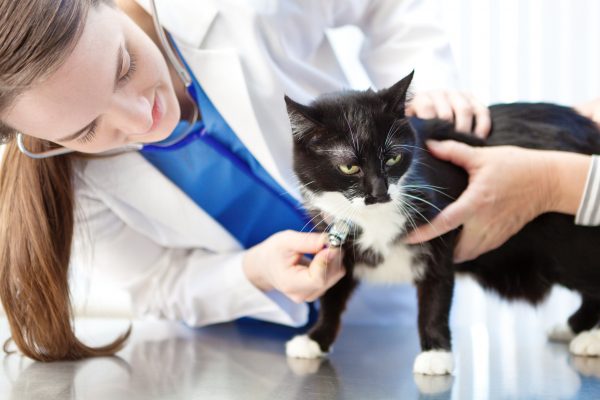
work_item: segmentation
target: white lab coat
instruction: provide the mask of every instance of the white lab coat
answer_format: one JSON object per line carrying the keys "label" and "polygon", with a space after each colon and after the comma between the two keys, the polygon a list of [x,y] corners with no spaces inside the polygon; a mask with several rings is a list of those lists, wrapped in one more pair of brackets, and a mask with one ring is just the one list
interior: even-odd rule
{"label": "white lab coat", "polygon": [[[431,3],[409,0],[202,0],[157,0],[161,22],[174,37],[186,60],[209,97],[245,145],[279,183],[294,195],[298,195],[291,167],[292,140],[283,98],[284,92],[299,102],[307,102],[322,93],[349,87],[325,34],[327,28],[356,25],[365,32],[367,39],[361,54],[363,63],[373,83],[378,87],[389,86],[414,68],[416,89],[447,87],[453,83],[449,46],[435,20]],[[134,314],[181,320],[193,327],[247,316],[288,325],[303,325],[307,317],[307,305],[293,303],[278,292],[263,293],[250,284],[241,270],[243,250],[235,239],[138,153],[81,161],[76,164],[76,227],[72,266],[107,278],[130,293]],[[361,311],[372,316],[386,311],[373,312],[365,289],[349,306],[348,314]],[[415,315],[395,306],[389,295],[379,292],[379,300],[411,320]],[[149,0],[139,0],[149,10]],[[413,298],[403,302],[412,308]]]}

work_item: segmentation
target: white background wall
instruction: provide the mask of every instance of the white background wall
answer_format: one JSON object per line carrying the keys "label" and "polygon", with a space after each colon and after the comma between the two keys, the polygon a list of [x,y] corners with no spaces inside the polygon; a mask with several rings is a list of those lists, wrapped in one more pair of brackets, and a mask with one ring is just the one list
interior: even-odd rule
{"label": "white background wall", "polygon": [[445,24],[451,40],[462,83],[486,102],[505,102],[518,100],[551,101],[568,104],[600,96],[600,1],[596,0],[439,0],[442,7]]}
{"label": "white background wall", "polygon": [[[448,35],[459,74],[461,87],[472,92],[485,103],[521,101],[547,101],[570,104],[600,96],[600,1],[596,0],[431,0],[439,4],[440,20]],[[369,86],[369,81],[355,60],[360,44],[361,34],[355,28],[349,27],[333,32],[332,37],[340,56],[346,60],[345,69],[355,87],[364,88]]]}

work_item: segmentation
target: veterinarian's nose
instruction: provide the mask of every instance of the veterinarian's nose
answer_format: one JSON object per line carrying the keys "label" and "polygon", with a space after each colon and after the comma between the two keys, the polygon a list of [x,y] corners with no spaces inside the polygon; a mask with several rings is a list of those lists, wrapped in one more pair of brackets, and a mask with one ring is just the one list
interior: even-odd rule
{"label": "veterinarian's nose", "polygon": [[155,97],[137,95],[139,96],[133,96],[124,94],[115,98],[112,107],[115,125],[122,131],[129,135],[146,134],[151,128],[153,124],[153,113],[152,115],[153,106],[152,101]]}
{"label": "veterinarian's nose", "polygon": [[370,185],[372,189],[370,194],[365,197],[365,204],[368,205],[378,203],[383,203],[387,202],[391,200],[389,194],[387,193],[388,187],[386,180],[380,177],[375,178],[371,179]]}

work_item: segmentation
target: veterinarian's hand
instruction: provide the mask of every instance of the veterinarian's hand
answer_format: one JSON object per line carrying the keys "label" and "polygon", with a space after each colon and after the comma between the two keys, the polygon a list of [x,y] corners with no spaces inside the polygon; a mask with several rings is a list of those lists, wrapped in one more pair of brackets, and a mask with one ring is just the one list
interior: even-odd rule
{"label": "veterinarian's hand", "polygon": [[413,98],[406,106],[406,112],[407,116],[416,116],[424,119],[437,118],[446,120],[453,122],[457,131],[467,133],[473,132],[477,136],[483,138],[487,137],[491,129],[491,121],[489,109],[485,106],[471,94],[466,93],[454,90],[437,90],[433,91],[417,92]]}
{"label": "veterinarian's hand", "polygon": [[582,115],[591,119],[600,125],[600,98],[598,98],[593,100],[579,105],[575,107],[575,110]]}
{"label": "veterinarian's hand", "polygon": [[455,262],[463,262],[474,258],[501,245],[535,217],[553,207],[552,201],[551,172],[544,152],[508,146],[477,148],[453,141],[431,142],[427,144],[430,151],[438,158],[449,161],[465,169],[469,175],[469,183],[467,188],[458,199],[447,207],[428,225],[424,225],[409,234],[405,241],[412,244],[427,241],[463,225],[463,229],[454,252]]}
{"label": "veterinarian's hand", "polygon": [[[316,300],[340,279],[344,276],[345,270],[342,264],[342,253],[340,249],[325,247],[327,240],[326,235],[315,233],[304,233],[292,231],[285,231],[273,235],[264,241],[248,250],[244,257],[243,268],[249,280],[258,288],[264,291],[276,289],[297,303]],[[315,254],[312,261],[305,258],[304,254]]]}

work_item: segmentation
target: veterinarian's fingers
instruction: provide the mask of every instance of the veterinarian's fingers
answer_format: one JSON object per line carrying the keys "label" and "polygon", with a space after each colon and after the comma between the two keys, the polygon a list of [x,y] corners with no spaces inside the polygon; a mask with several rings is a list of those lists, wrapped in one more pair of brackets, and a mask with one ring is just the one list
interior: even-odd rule
{"label": "veterinarian's fingers", "polygon": [[405,107],[405,116],[409,117],[416,116],[416,112],[415,111],[413,106],[412,108],[412,103],[407,103]]}
{"label": "veterinarian's fingers", "polygon": [[281,245],[290,250],[306,254],[314,254],[322,250],[327,242],[327,236],[322,233],[309,233],[287,230],[277,234],[277,238],[280,242]]}
{"label": "veterinarian's fingers", "polygon": [[428,93],[417,93],[413,99],[408,106],[413,110],[415,116],[424,119],[431,119],[436,117],[436,111],[434,105],[433,100]]}
{"label": "veterinarian's fingers", "polygon": [[308,271],[313,286],[313,290],[319,290],[325,288],[328,283],[328,269],[336,267],[341,261],[341,250],[334,248],[326,248],[317,253],[309,266]]}
{"label": "veterinarian's fingers", "polygon": [[470,102],[475,113],[475,125],[474,132],[476,136],[485,139],[489,134],[491,130],[492,125],[489,108],[485,107],[479,100],[472,95],[467,95]]}
{"label": "veterinarian's fingers", "polygon": [[[428,224],[424,224],[408,234],[403,241],[408,244],[415,244],[425,242],[442,235],[452,230],[457,228],[465,222],[471,215],[469,204],[469,196],[466,191],[458,200],[447,207]],[[462,197],[466,195],[466,199]]]}
{"label": "veterinarian's fingers", "polygon": [[468,170],[468,168],[472,163],[476,155],[477,149],[462,143],[452,140],[438,141],[428,140],[426,143],[428,148],[435,157],[452,163]]}
{"label": "veterinarian's fingers", "polygon": [[452,122],[454,120],[454,116],[453,111],[446,92],[441,91],[430,94],[432,100],[434,105],[437,118]]}
{"label": "veterinarian's fingers", "polygon": [[346,272],[344,267],[342,263],[342,253],[338,250],[334,249],[331,251],[336,251],[340,255],[336,255],[333,260],[329,261],[327,267],[327,272],[325,286],[321,286],[310,295],[306,299],[306,301],[313,301],[321,297],[328,290],[333,286],[344,276]]}
{"label": "veterinarian's fingers", "polygon": [[466,133],[470,133],[472,129],[474,112],[470,103],[466,97],[462,93],[456,92],[452,92],[448,94],[448,98],[451,104],[454,114],[455,127],[456,131]]}

